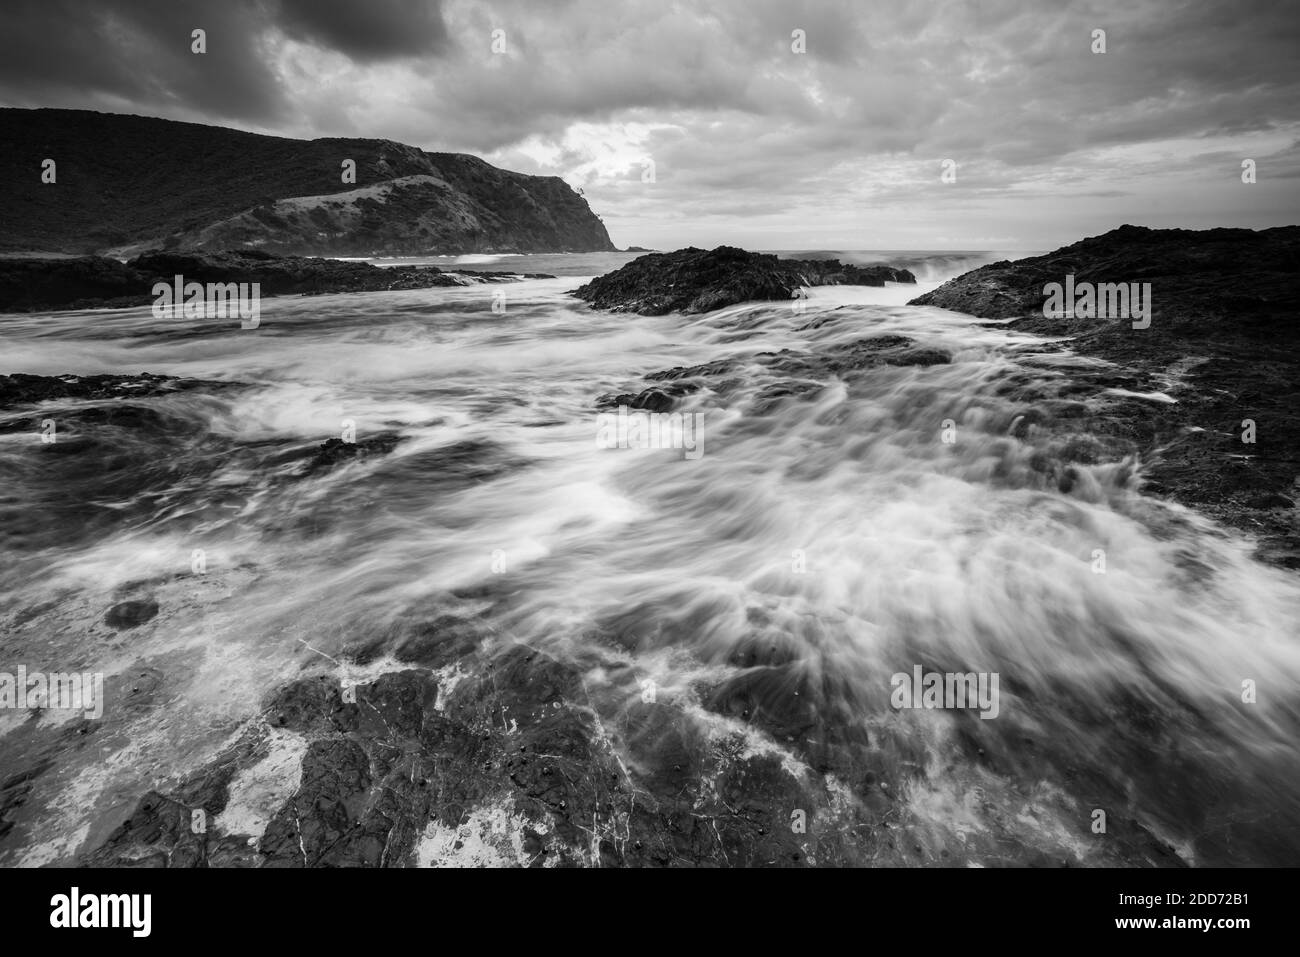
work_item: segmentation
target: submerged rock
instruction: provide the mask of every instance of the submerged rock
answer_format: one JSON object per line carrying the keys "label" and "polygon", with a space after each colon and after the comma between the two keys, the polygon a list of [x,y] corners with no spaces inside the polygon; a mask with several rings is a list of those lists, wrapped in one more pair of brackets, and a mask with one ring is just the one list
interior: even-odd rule
{"label": "submerged rock", "polygon": [[[597,409],[609,410],[625,407],[634,410],[659,413],[672,411],[676,403],[675,396],[668,391],[656,388],[648,388],[637,394],[629,393],[612,394],[599,397],[596,401]],[[679,389],[674,391],[679,396],[689,390]]]}
{"label": "submerged rock", "polygon": [[146,373],[131,375],[102,374],[81,376],[72,374],[53,376],[20,374],[0,375],[0,409],[58,399],[91,400],[146,397],[199,388],[209,390],[231,387],[233,383],[201,380]]}
{"label": "submerged rock", "polygon": [[684,397],[707,389],[726,399],[762,378],[764,383],[749,412],[760,415],[770,412],[783,398],[815,394],[835,379],[846,378],[885,366],[927,366],[948,364],[951,360],[947,352],[933,348],[923,348],[907,337],[894,335],[877,335],[804,351],[784,350],[758,353],[748,359],[749,367],[735,358],[725,358],[689,367],[676,367],[647,374],[644,381],[655,384],[637,393],[611,393],[597,397],[594,404],[599,411],[611,411],[620,407],[651,412],[668,412],[678,410]]}
{"label": "submerged rock", "polygon": [[157,602],[151,599],[125,601],[115,605],[105,614],[105,623],[111,627],[118,629],[126,629],[135,627],[144,623],[155,617],[160,609]]}
{"label": "submerged rock", "polygon": [[707,251],[692,247],[671,252],[643,256],[574,290],[573,294],[600,309],[659,316],[670,312],[701,313],[748,301],[791,300],[801,287],[821,285],[853,285],[882,286],[888,281],[914,284],[916,278],[908,270],[882,265],[865,266],[845,265],[834,259],[810,261],[780,259],[776,255],[753,253],[726,245]]}
{"label": "submerged rock", "polygon": [[386,433],[357,441],[347,442],[340,438],[330,438],[319,446],[308,465],[304,474],[309,475],[330,469],[343,462],[355,459],[362,459],[375,455],[382,455],[390,452],[401,442],[401,437],[395,434]]}

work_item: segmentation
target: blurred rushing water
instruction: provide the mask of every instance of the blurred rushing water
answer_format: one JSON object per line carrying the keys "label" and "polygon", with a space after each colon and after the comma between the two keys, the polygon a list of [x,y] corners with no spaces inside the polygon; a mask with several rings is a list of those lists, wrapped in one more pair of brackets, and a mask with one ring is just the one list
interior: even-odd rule
{"label": "blurred rushing water", "polygon": [[[965,316],[904,303],[932,286],[816,289],[807,305],[751,304],[696,317],[598,314],[565,294],[582,280],[631,257],[572,257],[465,263],[467,268],[563,272],[562,278],[505,285],[265,300],[258,330],[218,321],[160,322],[145,309],[0,317],[1,373],[163,373],[239,384],[141,399],[57,403],[58,442],[38,442],[39,408],[0,413],[3,635],[0,668],[103,671],[114,688],[94,747],[68,754],[33,796],[33,822],[0,838],[0,863],[63,861],[97,831],[98,814],[207,760],[272,690],[312,662],[360,675],[410,619],[453,621],[479,644],[520,640],[580,666],[598,708],[615,714],[649,676],[664,697],[700,703],[709,720],[743,722],[745,715],[707,705],[713,689],[742,673],[764,675],[747,693],[771,710],[810,709],[839,746],[878,750],[884,763],[911,767],[910,813],[937,826],[974,833],[990,801],[1026,831],[1059,832],[1069,787],[1124,796],[1128,811],[1194,863],[1297,863],[1300,589],[1294,575],[1252,561],[1249,544],[1193,514],[1143,496],[1136,461],[1056,467],[1059,436],[1020,427],[1026,404],[1003,386],[1020,380],[1048,394],[1089,361]],[[647,373],[720,360],[729,368],[681,401],[682,410],[703,415],[703,454],[597,447],[597,396],[643,389]],[[999,674],[998,717],[892,708],[891,675],[925,670]],[[797,395],[772,387],[790,379],[760,353],[828,354],[875,335],[902,336],[949,357],[942,365],[879,365],[841,375],[809,366]],[[351,424],[359,441],[383,433],[401,437],[395,450],[304,476],[304,457]],[[46,744],[65,716],[0,710],[0,753],[13,761]],[[104,627],[106,608],[137,595],[158,601],[158,617],[127,632]],[[128,693],[146,672],[165,689],[154,708],[133,712]],[[1257,682],[1258,701],[1242,703],[1244,680]]]}

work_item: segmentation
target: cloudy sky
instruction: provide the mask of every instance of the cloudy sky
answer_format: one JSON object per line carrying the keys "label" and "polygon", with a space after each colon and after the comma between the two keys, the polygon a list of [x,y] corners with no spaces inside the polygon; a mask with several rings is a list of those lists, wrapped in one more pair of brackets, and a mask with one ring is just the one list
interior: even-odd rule
{"label": "cloudy sky", "polygon": [[[1290,0],[1063,2],[919,0],[468,0],[5,0],[0,41],[0,103],[138,113],[297,137],[358,136],[389,138],[432,150],[473,152],[507,169],[561,176],[581,188],[617,243],[666,248],[727,242],[759,249],[1046,249],[1129,222],[1154,226],[1268,226],[1300,222],[1300,5]],[[198,26],[207,32],[207,54],[192,54],[190,34]],[[1242,160],[1255,160],[1258,183],[1242,184]],[[1094,53],[1094,30],[1105,30],[1105,53]],[[955,182],[942,182],[945,159],[955,164]]]}

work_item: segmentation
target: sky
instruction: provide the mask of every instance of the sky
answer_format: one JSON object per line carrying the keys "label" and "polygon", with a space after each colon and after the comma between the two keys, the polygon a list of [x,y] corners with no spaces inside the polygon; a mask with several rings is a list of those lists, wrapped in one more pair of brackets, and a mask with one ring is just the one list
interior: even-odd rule
{"label": "sky", "polygon": [[[708,0],[5,0],[0,18],[0,106],[65,107],[156,116],[294,137],[357,136],[392,139],[433,151],[471,152],[507,169],[562,177],[582,191],[617,243],[661,249],[727,243],[753,249],[1049,249],[1128,223],[1158,227],[1268,226],[1300,223],[1300,2],[1132,0],[1122,2],[901,0]],[[206,31],[206,53],[191,52],[195,28]],[[1244,160],[1254,160],[1255,183],[1243,183]]]}

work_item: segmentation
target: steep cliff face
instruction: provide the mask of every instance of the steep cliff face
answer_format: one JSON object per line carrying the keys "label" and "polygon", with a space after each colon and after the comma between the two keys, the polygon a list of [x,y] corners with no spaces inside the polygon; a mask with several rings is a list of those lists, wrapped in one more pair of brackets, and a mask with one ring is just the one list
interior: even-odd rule
{"label": "steep cliff face", "polygon": [[441,154],[429,173],[399,177],[345,192],[287,198],[248,209],[178,237],[173,248],[196,251],[254,247],[289,255],[413,255],[427,253],[502,252],[575,252],[613,249],[602,224],[562,180],[505,172],[473,157]]}
{"label": "steep cliff face", "polygon": [[[159,119],[84,111],[0,109],[0,193],[6,213],[0,228],[0,250],[127,256],[158,249],[193,251],[245,247],[284,254],[352,256],[517,252],[614,251],[603,225],[584,200],[559,178],[530,176],[500,169],[466,154],[430,153],[388,140],[330,138],[304,141]],[[54,183],[42,182],[42,163],[54,160]],[[355,182],[344,182],[343,163],[355,162]]]}

